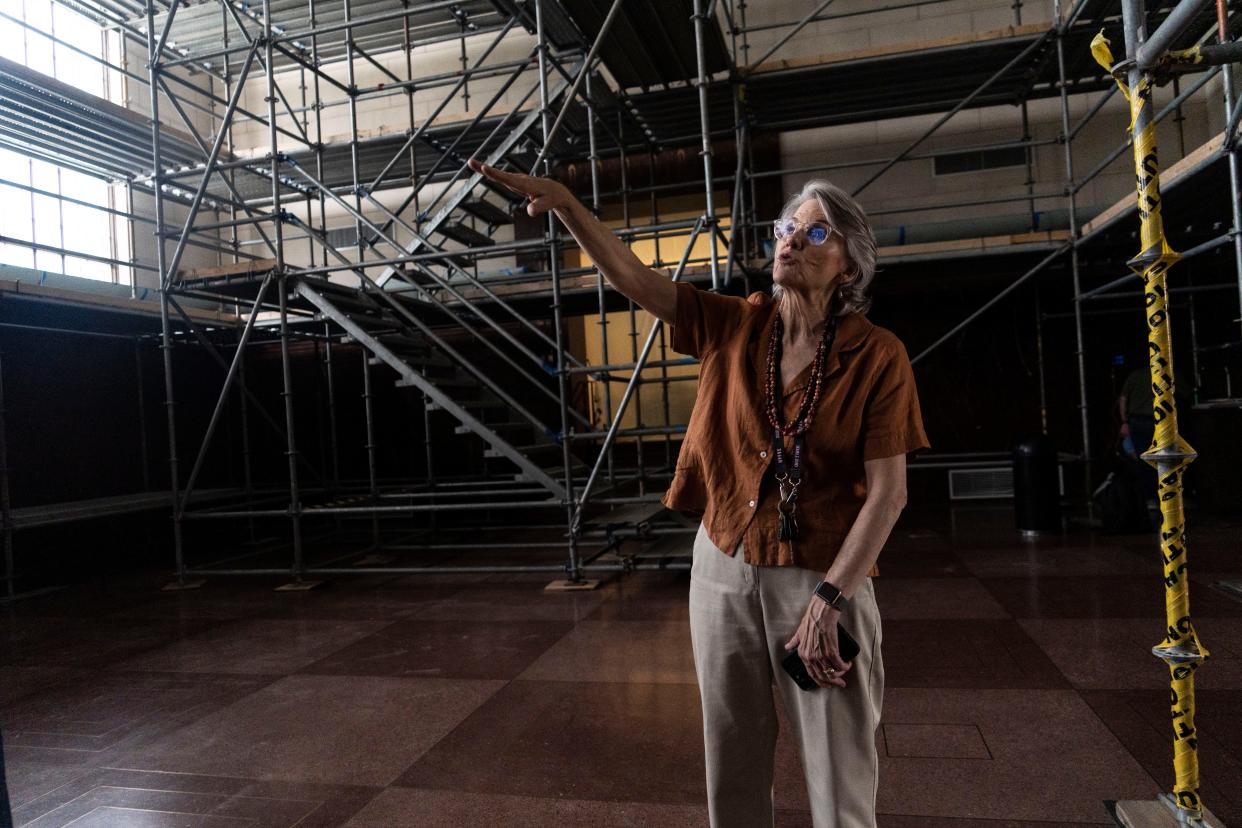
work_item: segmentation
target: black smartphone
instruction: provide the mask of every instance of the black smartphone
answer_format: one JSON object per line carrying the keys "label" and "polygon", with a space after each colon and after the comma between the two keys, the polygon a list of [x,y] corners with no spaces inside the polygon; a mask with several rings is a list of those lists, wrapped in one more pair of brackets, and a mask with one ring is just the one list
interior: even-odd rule
{"label": "black smartphone", "polygon": [[[819,686],[807,671],[804,663],[798,654],[797,649],[788,650],[782,661],[782,666],[800,688],[809,691],[817,689]],[[837,624],[838,642],[841,659],[846,662],[850,662],[857,656],[860,651],[859,645],[840,623]]]}

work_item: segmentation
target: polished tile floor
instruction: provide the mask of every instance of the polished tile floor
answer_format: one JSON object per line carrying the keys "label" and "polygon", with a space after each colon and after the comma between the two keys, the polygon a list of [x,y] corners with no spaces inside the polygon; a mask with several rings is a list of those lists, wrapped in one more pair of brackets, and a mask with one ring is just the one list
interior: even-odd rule
{"label": "polished tile floor", "polygon": [[[705,826],[700,704],[688,632],[687,573],[637,573],[613,579],[591,593],[543,593],[544,575],[351,576],[306,593],[275,592],[272,579],[218,579],[193,592],[161,592],[165,573],[147,571],[0,606],[0,717],[16,824],[34,826],[543,826]],[[884,828],[1028,828],[1111,823],[1104,800],[1155,798],[1173,780],[1165,668],[1148,653],[1163,630],[1163,594],[1154,539],[1140,535],[1101,537],[1082,531],[1026,543],[1017,537],[1008,511],[976,507],[940,520],[905,514],[881,557],[876,589],[883,619],[887,689],[877,742],[882,760],[878,823]],[[1203,801],[1228,825],[1242,825],[1242,603],[1211,586],[1222,578],[1242,579],[1242,523],[1191,515],[1190,555],[1194,620],[1212,656],[1197,675]],[[778,825],[811,826],[797,748],[784,727],[778,746]],[[444,562],[471,560],[463,551]]]}

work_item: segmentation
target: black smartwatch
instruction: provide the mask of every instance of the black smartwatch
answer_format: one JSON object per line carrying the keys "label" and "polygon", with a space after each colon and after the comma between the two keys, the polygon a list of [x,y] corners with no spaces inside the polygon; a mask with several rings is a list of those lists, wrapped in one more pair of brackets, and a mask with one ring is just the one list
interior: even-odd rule
{"label": "black smartwatch", "polygon": [[843,594],[841,590],[827,581],[821,581],[816,588],[814,594],[830,606],[842,612],[849,606],[849,600]]}

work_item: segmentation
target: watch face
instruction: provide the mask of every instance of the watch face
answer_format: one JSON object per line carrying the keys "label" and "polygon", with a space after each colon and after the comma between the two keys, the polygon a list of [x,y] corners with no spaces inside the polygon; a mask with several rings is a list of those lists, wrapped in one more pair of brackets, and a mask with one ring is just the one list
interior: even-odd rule
{"label": "watch face", "polygon": [[835,602],[840,595],[840,590],[836,588],[827,582],[821,582],[816,591],[822,597],[830,603]]}

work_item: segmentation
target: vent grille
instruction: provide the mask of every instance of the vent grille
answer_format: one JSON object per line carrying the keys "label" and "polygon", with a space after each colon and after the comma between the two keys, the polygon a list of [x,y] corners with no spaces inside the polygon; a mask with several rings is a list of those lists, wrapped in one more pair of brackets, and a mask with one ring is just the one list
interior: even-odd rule
{"label": "vent grille", "polygon": [[333,248],[339,250],[356,247],[358,243],[357,227],[352,225],[327,230],[326,235],[326,241]]}
{"label": "vent grille", "polygon": [[979,150],[957,153],[948,153],[937,155],[933,158],[933,173],[937,176],[974,172],[985,170],[1024,166],[1026,162],[1026,150],[1022,146],[984,150]]}
{"label": "vent grille", "polygon": [[996,498],[1013,498],[1013,474],[1011,466],[980,469],[949,469],[949,488],[951,500],[966,500]]}

